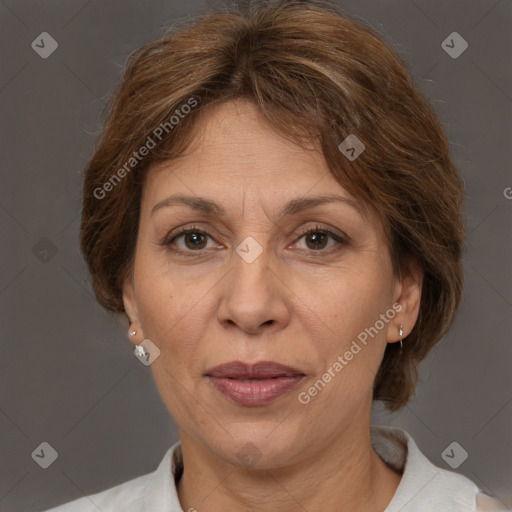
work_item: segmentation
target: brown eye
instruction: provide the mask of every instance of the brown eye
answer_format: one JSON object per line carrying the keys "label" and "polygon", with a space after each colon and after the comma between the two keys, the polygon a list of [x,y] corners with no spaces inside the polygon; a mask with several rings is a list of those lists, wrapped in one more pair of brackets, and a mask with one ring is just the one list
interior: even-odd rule
{"label": "brown eye", "polygon": [[339,235],[338,235],[327,229],[315,228],[301,233],[297,233],[298,243],[303,240],[305,242],[301,248],[299,243],[299,248],[309,251],[318,252],[323,255],[332,252],[328,249],[336,249],[336,246],[347,246],[347,241]]}
{"label": "brown eye", "polygon": [[182,230],[162,243],[171,249],[183,252],[188,252],[199,251],[206,248],[208,243],[208,239],[211,238],[208,234],[202,230],[195,228],[187,228]]}
{"label": "brown eye", "polygon": [[196,232],[192,232],[190,233],[186,233],[182,235],[186,246],[190,249],[195,250],[204,248],[207,242],[206,236],[202,233]]}
{"label": "brown eye", "polygon": [[306,243],[309,248],[314,250],[323,249],[325,248],[327,242],[329,237],[326,233],[317,231],[313,231],[305,235]]}

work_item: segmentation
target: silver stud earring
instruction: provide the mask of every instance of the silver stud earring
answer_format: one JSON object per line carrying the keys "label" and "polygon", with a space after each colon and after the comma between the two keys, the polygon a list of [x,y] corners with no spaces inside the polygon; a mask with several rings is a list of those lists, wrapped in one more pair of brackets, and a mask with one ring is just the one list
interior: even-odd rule
{"label": "silver stud earring", "polygon": [[403,343],[402,338],[403,340],[403,327],[401,324],[399,329],[400,343],[400,349],[402,349]]}
{"label": "silver stud earring", "polygon": [[136,330],[132,330],[134,331],[129,332],[129,336],[132,337],[138,332]]}

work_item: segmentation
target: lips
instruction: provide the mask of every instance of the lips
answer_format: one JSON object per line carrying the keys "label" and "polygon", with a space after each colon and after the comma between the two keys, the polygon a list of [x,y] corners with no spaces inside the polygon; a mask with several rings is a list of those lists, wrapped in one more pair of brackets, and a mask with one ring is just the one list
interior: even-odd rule
{"label": "lips", "polygon": [[207,371],[205,375],[213,385],[215,389],[235,403],[248,406],[252,406],[268,404],[295,388],[305,375],[302,371],[289,366],[270,361],[262,361],[252,365],[237,361],[233,361],[215,367]]}
{"label": "lips", "polygon": [[206,372],[207,376],[236,379],[238,380],[247,379],[264,379],[289,376],[304,375],[304,373],[295,368],[270,361],[262,361],[252,365],[246,364],[240,361],[234,361],[214,367]]}

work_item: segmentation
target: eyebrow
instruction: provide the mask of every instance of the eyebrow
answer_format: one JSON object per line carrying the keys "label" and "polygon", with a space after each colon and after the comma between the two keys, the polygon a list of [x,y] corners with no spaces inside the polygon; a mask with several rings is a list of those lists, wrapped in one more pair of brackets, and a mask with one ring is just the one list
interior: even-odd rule
{"label": "eyebrow", "polygon": [[[163,208],[174,206],[185,206],[197,211],[222,217],[226,215],[226,211],[223,206],[209,199],[197,196],[191,196],[173,195],[157,203],[152,209],[150,215]],[[356,210],[360,214],[364,214],[360,205],[351,199],[335,194],[327,195],[308,197],[301,197],[293,199],[286,203],[282,210],[282,216],[286,216],[295,215],[301,212],[315,207],[320,205],[337,202],[345,204]]]}

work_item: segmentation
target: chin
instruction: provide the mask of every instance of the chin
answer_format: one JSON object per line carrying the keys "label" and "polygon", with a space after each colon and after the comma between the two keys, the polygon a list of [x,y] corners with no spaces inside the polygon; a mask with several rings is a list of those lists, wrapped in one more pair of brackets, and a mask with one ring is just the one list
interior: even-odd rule
{"label": "chin", "polygon": [[217,439],[210,445],[215,453],[222,459],[236,466],[255,469],[270,469],[280,467],[286,464],[301,451],[301,446],[298,442],[304,439],[284,427],[277,435],[278,422],[260,422],[256,425],[244,424],[237,424],[235,428],[227,428],[231,435],[225,433],[222,439]]}

